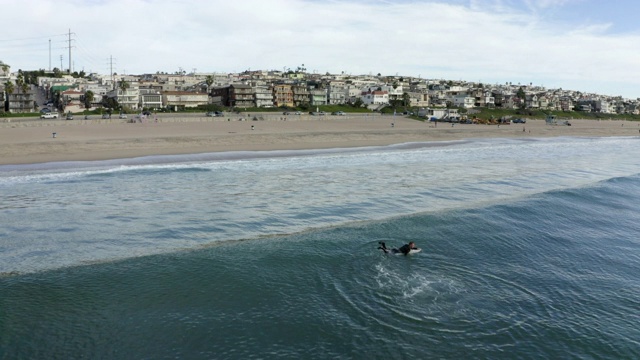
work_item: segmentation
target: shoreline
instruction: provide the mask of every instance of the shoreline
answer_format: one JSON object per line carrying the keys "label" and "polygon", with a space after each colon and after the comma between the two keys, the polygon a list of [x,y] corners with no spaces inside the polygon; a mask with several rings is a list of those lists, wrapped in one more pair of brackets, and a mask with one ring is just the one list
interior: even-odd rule
{"label": "shoreline", "polygon": [[459,124],[423,122],[398,116],[362,115],[334,116],[265,116],[264,120],[248,121],[237,115],[230,115],[223,118],[207,118],[200,116],[160,117],[143,122],[131,123],[119,119],[103,120],[31,120],[0,123],[0,165],[32,164],[65,161],[82,161],[122,159],[156,155],[177,155],[237,151],[301,150],[379,146],[415,142],[432,142],[484,138],[533,138],[567,136],[579,137],[640,136],[640,123],[620,120],[572,120],[572,126],[547,125],[544,120],[529,120],[526,124],[490,125]]}

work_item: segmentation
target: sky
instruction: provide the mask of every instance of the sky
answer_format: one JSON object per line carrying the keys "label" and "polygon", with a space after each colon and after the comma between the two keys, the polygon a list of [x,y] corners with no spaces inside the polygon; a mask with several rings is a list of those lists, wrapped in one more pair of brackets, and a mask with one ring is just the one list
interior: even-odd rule
{"label": "sky", "polygon": [[285,70],[305,67],[307,72],[413,76],[425,79],[461,80],[489,84],[526,84],[636,99],[640,97],[640,1],[630,0],[243,0],[0,0],[2,12],[16,15],[3,17],[3,31],[0,35],[0,61],[11,66],[11,71],[60,68],[69,69],[69,44],[71,44],[71,70],[100,73],[137,74],[164,72],[228,73],[249,70]]}

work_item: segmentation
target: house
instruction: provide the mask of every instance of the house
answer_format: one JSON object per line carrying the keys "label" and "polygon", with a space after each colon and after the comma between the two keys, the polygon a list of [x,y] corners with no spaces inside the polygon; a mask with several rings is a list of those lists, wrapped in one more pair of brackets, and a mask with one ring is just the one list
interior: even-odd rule
{"label": "house", "polygon": [[176,110],[186,108],[194,108],[199,106],[208,104],[208,94],[204,93],[193,92],[179,91],[162,91],[162,101],[164,106]]}
{"label": "house", "polygon": [[452,97],[452,101],[453,106],[467,108],[473,108],[475,105],[475,98],[469,95],[462,93],[464,94],[455,95]]}
{"label": "house", "polygon": [[81,111],[85,109],[84,103],[84,99],[85,93],[74,89],[69,89],[60,93],[60,97],[62,104],[64,112],[77,112]]}
{"label": "house", "polygon": [[139,89],[140,95],[139,94],[140,104],[141,109],[159,109],[163,107],[163,99],[162,95],[161,90],[150,86],[142,88]]}
{"label": "house", "polygon": [[323,105],[327,105],[327,89],[321,88],[317,88],[309,91],[309,100],[311,105],[314,106]]}
{"label": "house", "polygon": [[10,71],[11,67],[0,60],[0,84],[3,84],[10,79]]}
{"label": "house", "polygon": [[425,91],[421,91],[415,92],[413,91],[408,93],[410,101],[410,106],[413,107],[428,107],[429,105],[429,96],[427,92]]}
{"label": "house", "polygon": [[525,104],[526,108],[532,109],[536,109],[539,108],[540,105],[538,100],[538,96],[535,94],[528,94],[526,95],[525,96]]}
{"label": "house", "polygon": [[403,98],[403,94],[404,94],[402,85],[400,85],[396,83],[393,83],[395,84],[391,86],[387,85],[381,86],[381,90],[387,92],[388,94],[388,100],[391,101],[396,101],[400,100],[400,102]]}
{"label": "house", "polygon": [[364,104],[368,106],[371,105],[384,105],[389,104],[389,95],[387,91],[377,90],[373,90],[369,89],[366,91],[361,91],[361,98]]}

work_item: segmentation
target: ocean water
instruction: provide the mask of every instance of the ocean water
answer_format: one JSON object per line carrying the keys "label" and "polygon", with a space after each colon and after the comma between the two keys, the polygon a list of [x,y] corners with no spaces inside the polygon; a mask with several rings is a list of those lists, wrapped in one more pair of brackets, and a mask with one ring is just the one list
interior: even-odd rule
{"label": "ocean water", "polygon": [[[0,167],[0,359],[411,359],[559,359],[640,359],[640,138],[609,138],[491,139],[437,143],[415,143],[384,147],[284,152],[242,152]],[[410,256],[386,255],[377,250],[379,240],[396,247],[413,240],[424,251]]]}

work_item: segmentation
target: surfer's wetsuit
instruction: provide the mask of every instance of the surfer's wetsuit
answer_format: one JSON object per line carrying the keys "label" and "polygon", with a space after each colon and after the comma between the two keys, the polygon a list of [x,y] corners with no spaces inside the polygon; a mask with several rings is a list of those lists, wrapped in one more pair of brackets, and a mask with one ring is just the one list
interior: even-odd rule
{"label": "surfer's wetsuit", "polygon": [[389,249],[387,248],[385,243],[383,242],[379,242],[380,246],[379,245],[378,249],[382,250],[386,253],[390,252],[395,254],[396,253],[402,253],[405,255],[409,254],[409,253],[413,248],[408,244],[403,245],[403,246],[398,249],[394,248],[393,249]]}
{"label": "surfer's wetsuit", "polygon": [[409,244],[405,244],[396,251],[401,252],[405,255],[407,255],[410,251],[412,249],[410,245]]}

